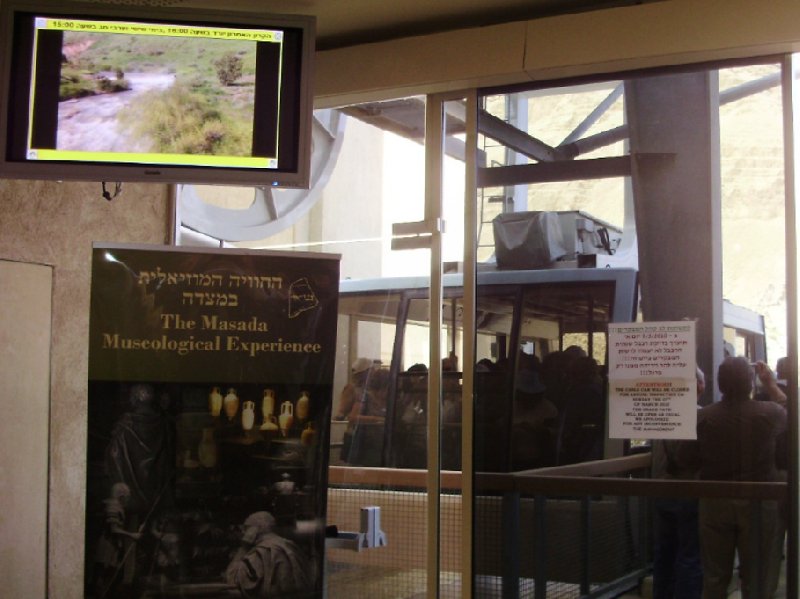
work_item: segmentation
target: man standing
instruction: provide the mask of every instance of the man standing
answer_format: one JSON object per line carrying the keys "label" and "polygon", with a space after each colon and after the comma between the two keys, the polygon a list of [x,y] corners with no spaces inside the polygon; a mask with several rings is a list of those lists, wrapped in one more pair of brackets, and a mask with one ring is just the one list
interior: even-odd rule
{"label": "man standing", "polygon": [[[748,361],[741,357],[724,359],[718,370],[718,385],[723,399],[700,410],[697,425],[698,441],[693,449],[701,480],[766,482],[781,480],[776,464],[776,442],[787,426],[786,410],[775,402],[754,401],[751,397],[754,373]],[[738,550],[743,596],[747,599],[770,599],[774,594],[777,584],[782,553],[783,536],[777,501],[767,500],[758,502],[745,499],[705,498],[700,500],[699,513],[701,551],[704,570],[703,599],[722,599],[727,597],[727,589],[733,573],[734,557]]]}
{"label": "man standing", "polygon": [[[703,579],[698,528],[698,501],[694,498],[659,497],[654,500],[654,534],[653,599],[700,599]],[[697,479],[697,471],[681,461],[679,450],[689,442],[676,440],[653,440],[652,445],[652,478],[663,479]],[[698,400],[705,390],[705,377],[702,369],[696,368],[696,390]]]}

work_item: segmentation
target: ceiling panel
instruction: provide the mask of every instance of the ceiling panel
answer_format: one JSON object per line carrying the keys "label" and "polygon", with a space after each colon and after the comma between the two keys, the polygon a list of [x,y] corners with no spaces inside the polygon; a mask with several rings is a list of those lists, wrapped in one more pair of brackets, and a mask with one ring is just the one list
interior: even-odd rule
{"label": "ceiling panel", "polygon": [[[323,50],[416,35],[537,18],[559,14],[585,11],[617,6],[644,4],[645,0],[406,0],[400,7],[397,3],[380,0],[225,0],[225,10],[258,13],[283,13],[312,15],[317,17],[317,50]],[[148,6],[173,6],[220,9],[220,0],[90,0],[103,3]]]}

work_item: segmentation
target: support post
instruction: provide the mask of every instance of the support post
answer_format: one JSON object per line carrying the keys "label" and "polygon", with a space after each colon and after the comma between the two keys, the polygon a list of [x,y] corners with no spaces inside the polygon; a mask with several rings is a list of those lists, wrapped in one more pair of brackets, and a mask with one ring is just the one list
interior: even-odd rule
{"label": "support post", "polygon": [[[697,362],[710,380],[714,380],[717,368],[723,357],[720,165],[719,103],[718,78],[715,70],[632,79],[626,82],[626,112],[630,127],[630,147],[632,159],[632,181],[638,238],[643,317],[649,321],[697,319]],[[712,384],[707,386],[702,403],[710,403],[716,387]]]}

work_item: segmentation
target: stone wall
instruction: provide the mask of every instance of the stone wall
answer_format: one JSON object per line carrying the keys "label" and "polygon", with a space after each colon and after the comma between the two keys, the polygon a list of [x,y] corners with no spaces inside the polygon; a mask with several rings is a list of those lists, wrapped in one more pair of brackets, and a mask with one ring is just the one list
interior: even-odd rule
{"label": "stone wall", "polygon": [[[168,188],[162,185],[126,184],[118,197],[110,202],[101,197],[101,183],[70,183],[0,180],[0,259],[49,265],[53,268],[52,331],[50,377],[49,456],[48,589],[51,598],[77,598],[83,596],[83,561],[88,345],[91,251],[93,242],[163,244],[168,238],[170,206]],[[2,414],[12,415],[11,398],[2,397]]]}

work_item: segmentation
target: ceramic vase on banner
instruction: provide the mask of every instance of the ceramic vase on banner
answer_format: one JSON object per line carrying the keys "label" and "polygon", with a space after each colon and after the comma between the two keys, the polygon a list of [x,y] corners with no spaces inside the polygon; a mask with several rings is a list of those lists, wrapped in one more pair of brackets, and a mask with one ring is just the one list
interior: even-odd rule
{"label": "ceramic vase on banner", "polygon": [[287,437],[290,429],[291,429],[294,423],[294,407],[291,401],[286,401],[281,404],[281,411],[279,417],[279,425],[282,436]]}
{"label": "ceramic vase on banner", "polygon": [[229,421],[232,421],[235,417],[238,411],[239,403],[239,399],[234,388],[230,388],[227,393],[224,399],[223,406],[224,411]]}
{"label": "ceramic vase on banner", "polygon": [[304,421],[308,419],[309,415],[310,405],[310,399],[307,392],[303,391],[300,397],[297,402],[295,410],[295,414],[296,418],[300,421]]}
{"label": "ceramic vase on banner", "polygon": [[310,421],[303,430],[301,434],[301,441],[302,445],[309,447],[314,444],[315,435],[315,431],[311,422]]}
{"label": "ceramic vase on banner", "polygon": [[247,400],[243,403],[242,418],[242,427],[244,431],[248,431],[252,429],[255,421],[255,402]]}
{"label": "ceramic vase on banner", "polygon": [[279,428],[275,415],[270,415],[266,416],[260,428],[263,431],[273,431],[278,432]]}
{"label": "ceramic vase on banner", "polygon": [[201,465],[207,468],[212,468],[217,465],[218,451],[215,439],[214,438],[214,428],[204,428],[198,448],[198,458]]}
{"label": "ceramic vase on banner", "polygon": [[275,411],[275,392],[271,389],[265,389],[263,394],[262,405],[262,410],[263,418],[264,422],[268,422],[271,416],[273,416]]}
{"label": "ceramic vase on banner", "polygon": [[211,391],[208,398],[208,405],[211,416],[216,417],[220,415],[223,402],[223,397],[220,391],[220,387],[214,386]]}

